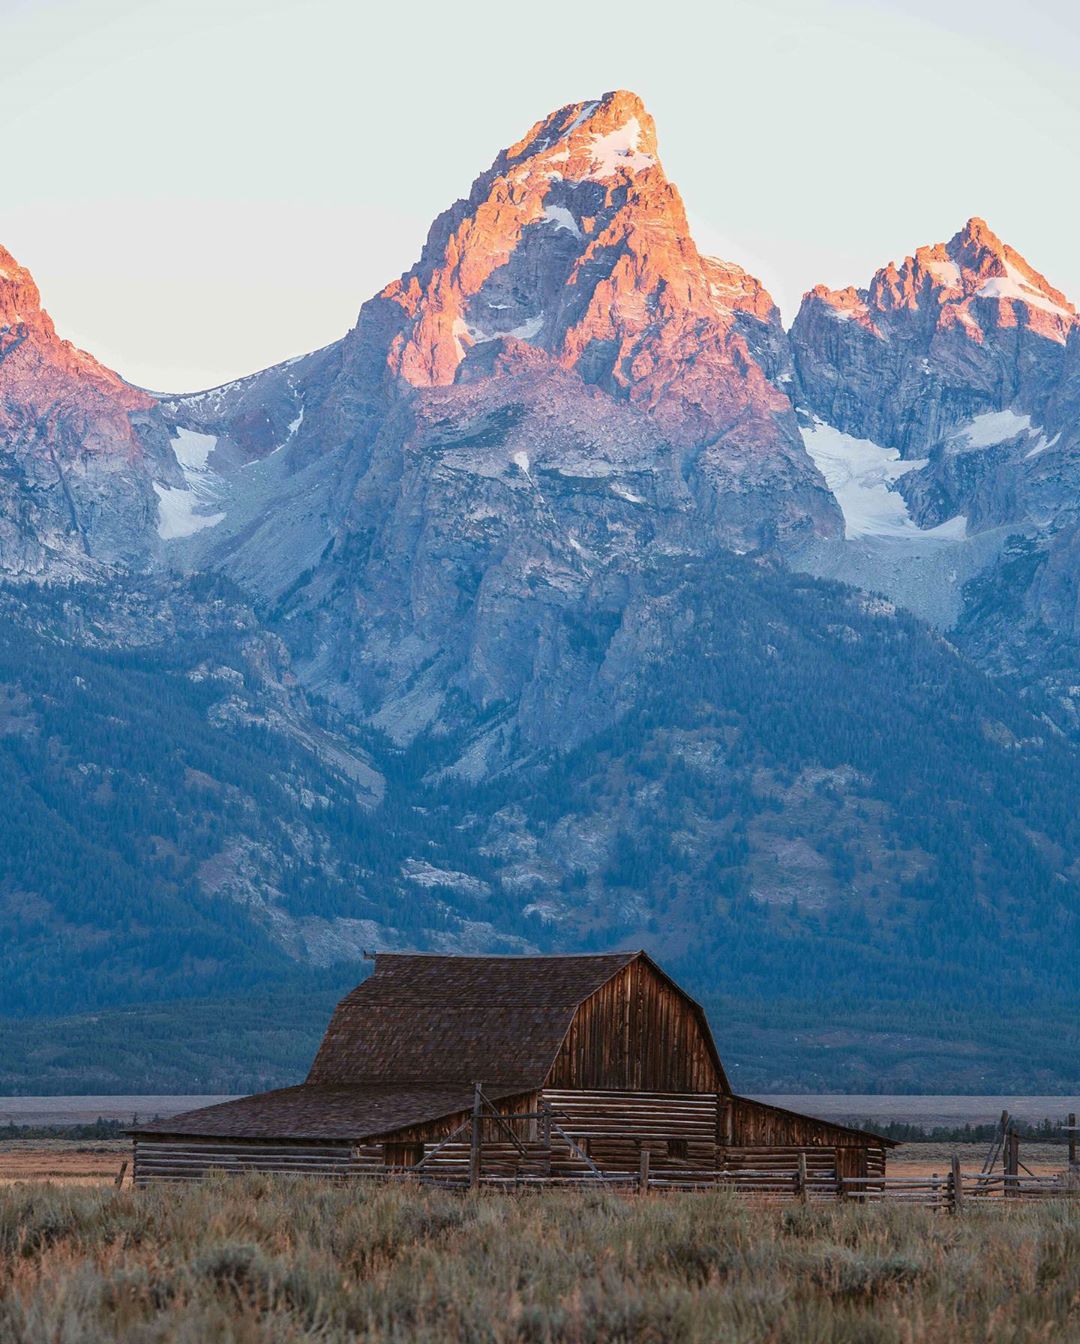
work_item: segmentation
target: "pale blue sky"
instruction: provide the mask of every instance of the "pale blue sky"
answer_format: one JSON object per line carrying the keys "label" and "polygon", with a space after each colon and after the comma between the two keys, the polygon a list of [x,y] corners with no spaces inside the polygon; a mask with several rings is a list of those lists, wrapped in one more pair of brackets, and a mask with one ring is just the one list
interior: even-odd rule
{"label": "pale blue sky", "polygon": [[639,92],[657,120],[663,164],[684,195],[700,245],[748,266],[766,281],[790,320],[802,291],[815,283],[865,283],[876,266],[954,233],[972,213],[981,215],[1075,301],[1080,301],[1080,18],[1073,3],[989,0],[779,0],[597,4],[567,0],[525,5],[479,0],[364,5],[336,0],[0,0],[0,60],[4,113],[0,241],[34,272],[61,331],[142,385],[175,391],[210,385],[329,342],[351,325],[361,302],[414,261],[428,224],[504,147],[553,107],[622,86]]}

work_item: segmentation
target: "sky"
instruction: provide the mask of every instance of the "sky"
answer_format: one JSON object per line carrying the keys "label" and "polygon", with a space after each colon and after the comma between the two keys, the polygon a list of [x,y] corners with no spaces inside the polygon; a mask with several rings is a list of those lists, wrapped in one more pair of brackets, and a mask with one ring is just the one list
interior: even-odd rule
{"label": "sky", "polygon": [[1068,0],[726,0],[698,3],[470,0],[377,4],[329,0],[0,0],[0,68],[4,113],[0,240],[34,274],[59,331],[141,386],[176,392],[211,386],[333,341],[352,325],[361,302],[414,263],[429,224],[508,145],[551,109],[621,87],[640,93],[656,120],[663,166],[682,192],[699,247],[745,265],[768,285],[788,321],[812,284],[864,284],[878,266],[948,237],[976,214],[1080,304],[1080,6]]}

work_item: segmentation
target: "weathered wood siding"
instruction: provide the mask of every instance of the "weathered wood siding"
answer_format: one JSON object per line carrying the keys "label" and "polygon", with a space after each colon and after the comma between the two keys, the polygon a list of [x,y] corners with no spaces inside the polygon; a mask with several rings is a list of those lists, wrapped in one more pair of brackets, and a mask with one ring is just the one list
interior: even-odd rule
{"label": "weathered wood siding", "polygon": [[[326,1177],[348,1177],[365,1161],[361,1151],[351,1144],[309,1143],[212,1139],[198,1140],[187,1136],[136,1139],[134,1146],[133,1181],[137,1187],[153,1181],[196,1180],[216,1171],[238,1174],[255,1171]],[[376,1154],[381,1163],[381,1147]]]}
{"label": "weathered wood siding", "polygon": [[739,1096],[725,1098],[725,1136],[730,1143],[746,1146],[865,1146],[869,1139],[855,1130]]}
{"label": "weathered wood siding", "polygon": [[[420,1142],[434,1145],[471,1118],[471,1109],[453,1114],[435,1121],[400,1129],[384,1137],[391,1138],[395,1142]],[[538,1093],[524,1093],[489,1103],[500,1114],[511,1118],[516,1114],[537,1111]],[[498,1124],[489,1119],[484,1122],[483,1131],[485,1142],[490,1134],[493,1139],[498,1131]],[[515,1134],[521,1139],[529,1138],[528,1122],[514,1121]],[[531,1123],[535,1130],[535,1122]]]}
{"label": "weathered wood siding", "polygon": [[[649,1150],[651,1170],[703,1170],[715,1167],[718,1098],[715,1093],[694,1094],[680,1093],[593,1091],[548,1088],[542,1098],[550,1106],[559,1126],[584,1148],[590,1158],[603,1170],[637,1172],[642,1150]],[[562,1148],[568,1168],[579,1170],[586,1165]],[[553,1143],[557,1159],[560,1155],[558,1142]]]}
{"label": "weathered wood siding", "polygon": [[641,1092],[696,1093],[727,1091],[700,1009],[642,959],[637,958],[586,999],[577,1010],[545,1085],[550,1088],[619,1090]]}

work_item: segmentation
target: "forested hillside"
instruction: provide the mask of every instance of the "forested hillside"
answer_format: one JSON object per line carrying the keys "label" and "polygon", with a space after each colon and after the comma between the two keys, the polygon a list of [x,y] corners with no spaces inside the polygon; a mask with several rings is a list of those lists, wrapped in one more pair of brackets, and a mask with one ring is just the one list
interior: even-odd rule
{"label": "forested hillside", "polygon": [[[969,664],[948,642],[880,600],[721,551],[707,561],[657,561],[617,611],[576,636],[598,662],[616,627],[628,622],[656,654],[627,689],[631,707],[570,753],[526,752],[514,767],[479,785],[445,772],[462,743],[430,734],[401,749],[376,736],[339,738],[326,712],[294,697],[284,652],[244,623],[247,610],[228,585],[199,582],[141,589],[98,613],[89,593],[6,594],[2,758],[12,817],[3,840],[3,1013],[26,1016],[274,989],[321,1007],[298,1015],[313,1044],[327,997],[361,975],[364,946],[572,949],[645,945],[707,1002],[749,1089],[807,1081],[941,1086],[949,1069],[984,1078],[993,1052],[986,1021],[1066,1016],[1075,985],[1080,758],[1071,742]],[[1031,1087],[1069,1084],[1076,1044],[1061,1036],[1006,1064]],[[245,1085],[265,1044],[256,1028],[215,1077]],[[135,1086],[123,1069],[179,1087],[178,1073],[129,1048],[113,1086]],[[32,1090],[33,1059],[10,1041],[1,1064],[20,1090]],[[274,1082],[294,1075],[298,1050],[271,1045],[259,1073]],[[914,1072],[901,1042],[915,1033],[939,1040]],[[184,1011],[169,1010],[152,1030],[185,1033]],[[109,647],[134,626],[143,630],[141,648]],[[102,1019],[101,1032],[129,1034],[128,1015]],[[842,1063],[830,1062],[828,1041],[848,1033]],[[327,743],[348,754],[328,763]]]}

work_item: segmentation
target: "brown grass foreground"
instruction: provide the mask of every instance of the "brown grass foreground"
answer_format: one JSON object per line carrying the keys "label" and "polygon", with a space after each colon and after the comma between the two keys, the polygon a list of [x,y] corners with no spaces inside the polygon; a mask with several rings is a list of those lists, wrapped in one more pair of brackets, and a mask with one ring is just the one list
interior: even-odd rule
{"label": "brown grass foreground", "polygon": [[0,1343],[5,1344],[191,1344],[362,1340],[383,1343],[594,1341],[768,1341],[772,1344],[1058,1344],[1080,1340],[1080,1209],[1054,1204],[973,1210],[956,1219],[912,1208],[753,1207],[722,1193],[626,1198],[602,1192],[464,1196],[397,1186],[344,1186],[251,1177],[139,1192],[45,1185],[0,1188]]}

